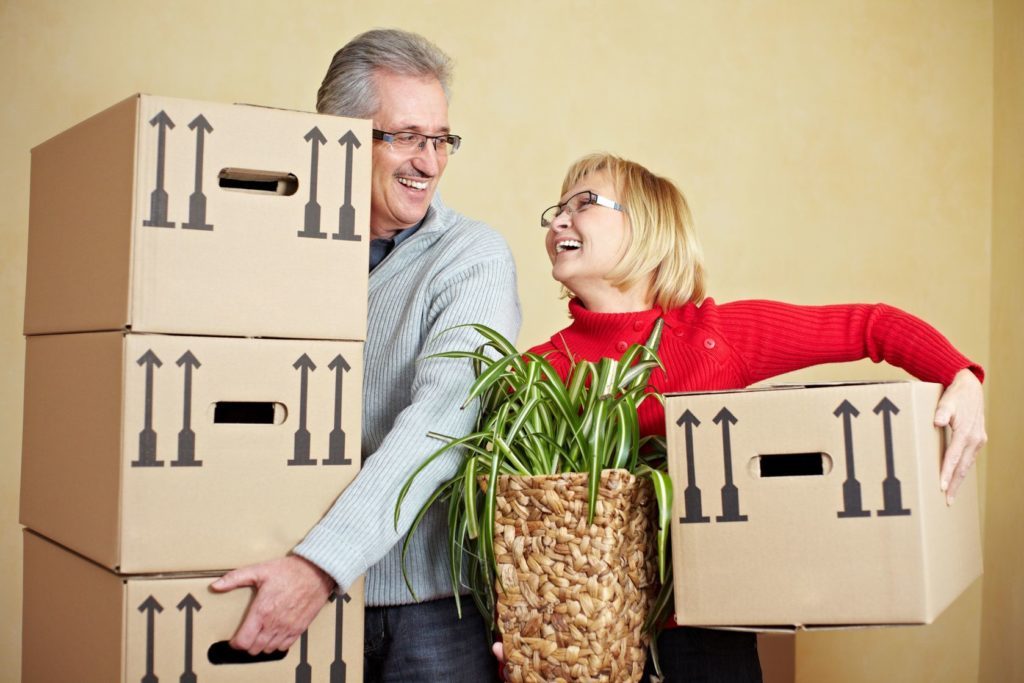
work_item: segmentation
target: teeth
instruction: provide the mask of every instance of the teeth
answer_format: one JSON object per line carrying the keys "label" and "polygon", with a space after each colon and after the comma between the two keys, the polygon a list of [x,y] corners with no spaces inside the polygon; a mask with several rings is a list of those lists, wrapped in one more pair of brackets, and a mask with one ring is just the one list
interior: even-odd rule
{"label": "teeth", "polygon": [[573,250],[581,248],[581,242],[574,240],[564,240],[556,244],[556,253],[561,253],[568,250]]}
{"label": "teeth", "polygon": [[398,177],[398,182],[402,184],[413,188],[419,190],[424,190],[428,187],[428,183],[425,181],[416,181],[402,177]]}

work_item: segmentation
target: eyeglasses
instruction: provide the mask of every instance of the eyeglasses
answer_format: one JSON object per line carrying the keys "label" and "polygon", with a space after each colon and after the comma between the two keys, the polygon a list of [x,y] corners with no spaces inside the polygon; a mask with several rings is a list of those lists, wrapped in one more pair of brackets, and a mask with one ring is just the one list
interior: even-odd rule
{"label": "eyeglasses", "polygon": [[566,202],[549,207],[542,213],[540,223],[542,228],[548,228],[558,216],[565,212],[571,215],[580,211],[592,204],[606,207],[621,212],[625,212],[624,207],[615,201],[602,196],[588,190],[584,190],[571,196]]}
{"label": "eyeglasses", "polygon": [[373,139],[384,141],[395,151],[407,153],[411,152],[415,149],[419,151],[424,150],[428,141],[432,143],[434,150],[441,155],[453,155],[459,149],[461,142],[461,136],[450,134],[431,136],[414,132],[387,132],[373,128],[372,133]]}

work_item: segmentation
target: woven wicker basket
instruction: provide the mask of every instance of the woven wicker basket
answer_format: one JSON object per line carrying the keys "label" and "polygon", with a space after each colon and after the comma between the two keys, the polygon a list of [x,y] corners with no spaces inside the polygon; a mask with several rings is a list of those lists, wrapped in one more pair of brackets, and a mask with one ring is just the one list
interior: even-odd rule
{"label": "woven wicker basket", "polygon": [[642,630],[656,590],[655,533],[655,502],[650,481],[637,478],[624,470],[604,470],[593,525],[587,525],[587,475],[574,473],[529,477],[501,476],[498,483],[494,546],[498,567],[497,614],[506,660],[506,680],[516,683],[551,682],[636,682],[641,678],[648,641]]}

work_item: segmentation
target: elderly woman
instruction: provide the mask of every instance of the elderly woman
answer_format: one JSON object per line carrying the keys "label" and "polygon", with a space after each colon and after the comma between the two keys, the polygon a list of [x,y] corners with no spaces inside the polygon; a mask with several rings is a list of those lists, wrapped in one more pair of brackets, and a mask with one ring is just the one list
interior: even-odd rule
{"label": "elderly woman", "polygon": [[[666,324],[659,352],[666,371],[652,374],[651,385],[660,392],[736,389],[810,365],[870,358],[900,367],[918,379],[946,386],[933,419],[937,426],[951,426],[952,434],[941,471],[941,485],[950,504],[985,439],[982,390],[983,369],[959,353],[938,331],[913,315],[883,304],[803,306],[764,300],[739,301],[720,304],[706,297],[701,253],[684,196],[672,183],[637,164],[607,154],[587,155],[572,165],[564,178],[560,201],[542,213],[553,277],[568,290],[571,324],[531,351],[544,354],[564,378],[576,360],[620,356],[630,343],[645,341],[659,316]],[[670,626],[658,640],[660,659],[666,681],[761,681],[755,634]],[[642,434],[665,434],[664,408],[656,401],[645,401],[639,415]]]}

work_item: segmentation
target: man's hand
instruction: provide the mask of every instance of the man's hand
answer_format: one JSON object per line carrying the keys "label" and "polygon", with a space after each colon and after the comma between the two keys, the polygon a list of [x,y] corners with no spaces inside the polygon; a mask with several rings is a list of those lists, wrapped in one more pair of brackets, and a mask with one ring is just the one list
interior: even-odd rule
{"label": "man's hand", "polygon": [[953,431],[943,459],[939,485],[946,494],[947,504],[952,504],[958,489],[976,458],[978,452],[988,439],[985,428],[983,393],[981,383],[969,369],[963,369],[958,372],[939,400],[933,423],[939,427],[950,427]]}
{"label": "man's hand", "polygon": [[231,646],[254,655],[288,649],[307,628],[328,600],[335,587],[335,582],[317,566],[300,556],[290,555],[282,558],[233,570],[211,584],[213,591],[224,592],[247,586],[255,588],[255,595],[244,620],[230,642]]}

